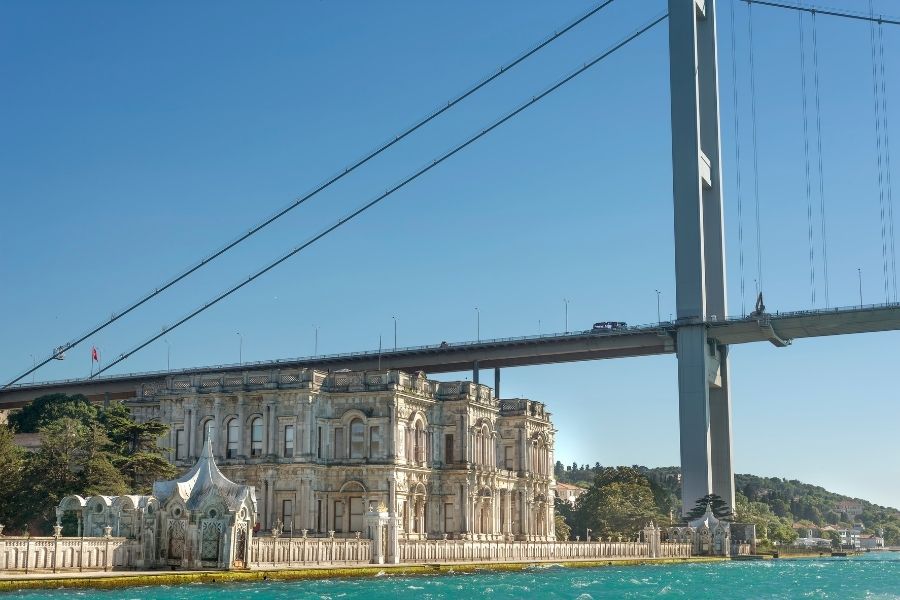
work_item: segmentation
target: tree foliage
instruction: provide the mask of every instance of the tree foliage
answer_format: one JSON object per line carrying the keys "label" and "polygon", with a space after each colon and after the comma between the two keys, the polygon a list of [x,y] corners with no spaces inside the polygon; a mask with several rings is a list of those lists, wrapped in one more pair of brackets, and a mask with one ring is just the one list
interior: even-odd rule
{"label": "tree foliage", "polygon": [[5,524],[11,523],[21,511],[23,498],[17,493],[21,488],[25,465],[25,455],[24,450],[15,444],[13,434],[9,427],[5,425],[0,425],[0,483],[0,523]]}
{"label": "tree foliage", "polygon": [[124,405],[115,402],[100,410],[81,396],[54,394],[37,399],[10,417],[10,423],[19,431],[35,431],[41,435],[41,445],[37,452],[25,453],[13,443],[11,433],[7,427],[0,431],[0,475],[3,479],[4,501],[0,507],[0,517],[9,532],[48,533],[55,520],[55,508],[65,495],[117,495],[148,492],[152,481],[173,476],[177,470],[165,460],[157,445],[158,439],[168,431],[167,426],[157,422],[137,423]]}
{"label": "tree foliage", "polygon": [[717,519],[731,520],[734,514],[731,508],[721,497],[715,494],[709,494],[700,498],[696,501],[693,509],[687,513],[684,519],[688,521],[702,517],[707,511],[708,507]]}
{"label": "tree foliage", "polygon": [[601,467],[595,471],[594,481],[585,493],[577,500],[575,508],[570,514],[570,521],[576,534],[583,535],[590,528],[593,537],[623,537],[631,540],[652,520],[660,520],[660,512],[655,502],[652,488],[649,481],[635,469],[628,467],[605,468]]}
{"label": "tree foliage", "polygon": [[20,433],[35,433],[48,424],[63,418],[69,418],[86,425],[92,424],[98,418],[98,409],[82,394],[70,395],[58,393],[41,396],[9,416],[9,425],[16,431]]}

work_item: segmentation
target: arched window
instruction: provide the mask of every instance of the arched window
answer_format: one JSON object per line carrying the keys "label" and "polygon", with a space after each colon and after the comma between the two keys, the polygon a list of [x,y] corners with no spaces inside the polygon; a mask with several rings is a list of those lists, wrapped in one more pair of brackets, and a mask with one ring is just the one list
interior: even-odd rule
{"label": "arched window", "polygon": [[203,430],[203,442],[205,443],[209,440],[215,440],[216,431],[215,422],[213,419],[209,419],[204,423]]}
{"label": "arched window", "polygon": [[251,422],[251,457],[258,457],[262,455],[263,429],[262,417],[255,417]]}
{"label": "arched window", "polygon": [[237,457],[238,451],[238,444],[240,433],[240,424],[236,418],[233,418],[228,421],[226,432],[227,430],[227,439],[226,458],[231,459]]}
{"label": "arched window", "polygon": [[421,464],[426,463],[425,436],[424,427],[422,421],[417,421],[415,426],[414,435],[414,462]]}
{"label": "arched window", "polygon": [[351,421],[350,428],[350,458],[353,459],[363,458],[365,455],[365,426],[361,419],[358,418]]}
{"label": "arched window", "polygon": [[490,458],[490,450],[491,438],[490,433],[486,425],[482,427],[480,434],[482,442],[481,445],[481,454],[480,458],[482,466],[489,466]]}

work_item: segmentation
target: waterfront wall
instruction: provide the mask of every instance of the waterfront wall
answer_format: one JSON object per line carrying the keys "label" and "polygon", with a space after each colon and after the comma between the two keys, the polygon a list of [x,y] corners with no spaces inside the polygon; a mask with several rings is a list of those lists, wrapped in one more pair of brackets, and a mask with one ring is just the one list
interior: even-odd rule
{"label": "waterfront wall", "polygon": [[0,537],[0,571],[31,572],[84,571],[105,571],[114,569],[133,568],[137,563],[140,547],[137,541],[125,538],[73,538],[51,537]]}
{"label": "waterfront wall", "polygon": [[[398,540],[393,556],[388,549],[385,562],[406,564],[429,563],[560,561],[668,558],[688,558],[691,554],[691,544],[668,542],[544,542],[451,540]],[[140,548],[139,541],[124,538],[0,537],[0,571],[19,572],[108,571],[139,568]],[[364,566],[375,562],[375,541],[364,538],[292,538],[260,536],[252,539],[247,569],[278,569],[329,565]]]}

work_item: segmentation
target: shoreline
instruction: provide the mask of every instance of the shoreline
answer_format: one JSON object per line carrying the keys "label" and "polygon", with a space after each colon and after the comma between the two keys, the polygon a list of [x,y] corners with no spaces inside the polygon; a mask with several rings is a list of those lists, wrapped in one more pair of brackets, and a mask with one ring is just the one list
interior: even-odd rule
{"label": "shoreline", "polygon": [[724,557],[673,558],[534,562],[472,563],[443,563],[325,567],[310,566],[294,569],[261,569],[229,571],[131,571],[40,573],[24,575],[0,575],[0,593],[25,590],[75,588],[114,589],[144,586],[177,585],[192,583],[215,584],[229,582],[252,581],[293,581],[338,578],[374,577],[388,575],[409,576],[484,571],[523,571],[528,569],[556,567],[571,568],[584,568],[713,562],[723,562],[731,559]]}

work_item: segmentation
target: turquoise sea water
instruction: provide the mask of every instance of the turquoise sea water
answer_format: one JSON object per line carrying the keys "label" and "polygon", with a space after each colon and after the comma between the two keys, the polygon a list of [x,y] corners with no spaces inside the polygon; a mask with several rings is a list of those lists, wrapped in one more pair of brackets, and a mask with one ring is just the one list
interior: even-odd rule
{"label": "turquoise sea water", "polygon": [[0,595],[0,599],[28,599],[169,600],[356,599],[412,599],[485,597],[499,599],[526,598],[571,598],[575,599],[680,597],[694,599],[783,599],[803,598],[826,599],[900,599],[900,553],[873,553],[865,556],[845,559],[810,559],[590,568],[541,567],[519,572],[491,572],[405,577],[386,574],[382,577],[295,582],[266,581],[233,583],[224,585],[204,584],[131,588],[111,591],[83,590],[30,591]]}

